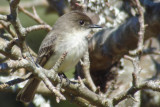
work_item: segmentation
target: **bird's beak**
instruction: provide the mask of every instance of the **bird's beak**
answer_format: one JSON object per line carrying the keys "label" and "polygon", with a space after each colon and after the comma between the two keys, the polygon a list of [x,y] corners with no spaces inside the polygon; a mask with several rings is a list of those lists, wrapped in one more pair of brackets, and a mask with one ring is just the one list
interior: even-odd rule
{"label": "bird's beak", "polygon": [[102,27],[98,25],[93,24],[88,26],[90,27],[88,28],[102,28]]}

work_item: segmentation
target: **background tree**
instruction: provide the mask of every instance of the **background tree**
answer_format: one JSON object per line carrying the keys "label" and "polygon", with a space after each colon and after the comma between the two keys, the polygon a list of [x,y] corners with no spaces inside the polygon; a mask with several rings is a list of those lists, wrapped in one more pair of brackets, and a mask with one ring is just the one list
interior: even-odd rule
{"label": "background tree", "polygon": [[[92,106],[102,107],[113,106],[122,107],[120,106],[151,107],[160,107],[160,92],[159,72],[159,53],[160,15],[160,2],[156,0],[114,0],[110,1],[102,0],[70,0],[66,1],[62,0],[31,0],[24,1],[26,0],[10,0],[8,6],[7,2],[2,1],[0,12],[0,79],[1,83],[0,88],[1,100],[0,105],[5,107],[16,106],[31,106],[29,107],[40,106],[45,107],[56,106]],[[67,77],[73,78],[71,84],[67,84],[66,79],[60,80],[60,78],[55,71],[57,70],[59,65],[60,65],[67,54],[64,53],[52,70],[46,70],[40,67],[37,67],[35,63],[36,55],[39,46],[46,33],[51,30],[53,24],[57,17],[72,10],[77,10],[85,12],[91,17],[94,23],[104,26],[103,30],[93,32],[90,36],[94,36],[89,40],[89,48],[85,55],[73,71],[67,74]],[[39,77],[43,82],[38,89],[35,97],[32,103],[28,104],[23,104],[15,101],[15,97],[20,88],[24,86],[25,81],[34,76],[32,74]],[[68,105],[62,100],[66,100],[72,102]],[[60,104],[56,105],[56,102],[60,102]],[[75,71],[74,76],[72,73]]]}

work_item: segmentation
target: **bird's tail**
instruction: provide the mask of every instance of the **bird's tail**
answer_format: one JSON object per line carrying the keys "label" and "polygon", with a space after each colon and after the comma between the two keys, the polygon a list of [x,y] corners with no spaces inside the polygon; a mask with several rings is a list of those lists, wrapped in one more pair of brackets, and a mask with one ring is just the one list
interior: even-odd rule
{"label": "bird's tail", "polygon": [[23,102],[31,102],[34,97],[36,90],[40,82],[40,80],[36,78],[33,78],[29,80],[25,86],[18,94],[16,99]]}

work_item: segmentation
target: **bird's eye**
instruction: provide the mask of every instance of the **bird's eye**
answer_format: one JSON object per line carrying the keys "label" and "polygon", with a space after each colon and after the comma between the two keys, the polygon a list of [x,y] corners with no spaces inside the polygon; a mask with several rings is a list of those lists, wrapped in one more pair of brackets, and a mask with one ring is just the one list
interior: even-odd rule
{"label": "bird's eye", "polygon": [[84,25],[85,21],[84,23],[84,20],[81,20],[79,21],[80,25]]}

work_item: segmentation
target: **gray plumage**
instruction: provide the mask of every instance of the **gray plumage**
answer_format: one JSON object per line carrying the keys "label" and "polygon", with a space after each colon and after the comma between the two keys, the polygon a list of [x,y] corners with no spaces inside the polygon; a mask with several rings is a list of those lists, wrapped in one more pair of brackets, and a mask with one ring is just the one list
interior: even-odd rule
{"label": "gray plumage", "polygon": [[[93,25],[91,20],[88,16],[81,12],[75,11],[73,11],[62,16],[58,19],[53,27],[53,28],[47,35],[42,42],[40,47],[39,50],[37,60],[36,62],[40,65],[46,69],[51,69],[54,65],[60,56],[65,52],[67,52],[67,55],[61,65],[58,70],[58,72],[65,72],[69,70],[75,66],[83,55],[87,49],[88,47],[87,35],[88,35]],[[23,89],[19,92],[17,96],[17,100],[19,100],[23,102],[28,102],[32,101],[33,98],[40,81],[38,78],[32,78],[34,79],[30,79]],[[94,28],[96,27],[94,26],[93,26]]]}

